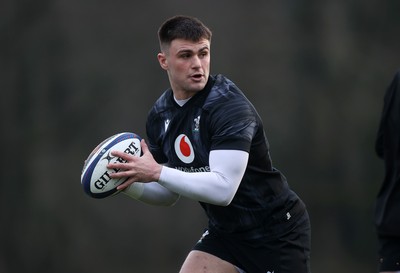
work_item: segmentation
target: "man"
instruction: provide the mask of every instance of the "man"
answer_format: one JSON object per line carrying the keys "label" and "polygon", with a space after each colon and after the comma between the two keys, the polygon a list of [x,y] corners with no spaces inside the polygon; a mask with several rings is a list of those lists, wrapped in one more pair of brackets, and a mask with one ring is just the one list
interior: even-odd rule
{"label": "man", "polygon": [[378,156],[384,160],[385,168],[385,176],[376,200],[375,221],[379,245],[379,271],[382,273],[400,273],[400,70],[396,74],[384,97],[384,105],[376,142],[376,152]]}
{"label": "man", "polygon": [[163,23],[158,32],[161,50],[157,57],[161,67],[166,71],[171,85],[155,103],[148,115],[147,126],[148,145],[142,140],[143,157],[133,157],[116,151],[113,155],[126,159],[127,163],[110,164],[108,168],[120,168],[120,172],[112,176],[129,178],[119,188],[131,197],[150,204],[173,205],[180,195],[199,201],[209,219],[208,228],[187,257],[181,269],[180,273],[214,272],[235,273],[239,272],[258,273],[309,273],[310,225],[305,205],[289,187],[284,176],[272,164],[262,122],[254,107],[234,83],[222,75],[210,76],[210,45],[212,33],[202,22],[195,18],[184,16],[175,16]]}

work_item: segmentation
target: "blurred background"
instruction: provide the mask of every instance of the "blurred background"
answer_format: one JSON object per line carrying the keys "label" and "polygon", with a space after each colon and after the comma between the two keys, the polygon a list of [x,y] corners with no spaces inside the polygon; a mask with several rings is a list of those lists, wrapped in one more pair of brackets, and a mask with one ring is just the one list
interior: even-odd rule
{"label": "blurred background", "polygon": [[159,66],[156,57],[158,50],[157,30],[162,22],[173,15],[182,14],[197,16],[213,30],[211,72],[224,74],[233,80],[253,102],[263,119],[275,166],[286,175],[291,186],[307,204],[312,222],[312,269],[314,273],[354,272],[375,273],[377,268],[377,246],[373,221],[374,201],[383,177],[383,164],[374,154],[374,143],[385,91],[399,66],[400,48],[400,1],[324,0],[244,1],[236,0],[172,1],[16,0],[3,0],[0,4],[0,71],[2,147],[0,190],[0,273],[36,272],[79,273],[177,272],[187,253],[202,233],[207,220],[197,202],[183,198],[173,208],[150,207],[121,195],[101,200],[86,196],[80,184],[81,168],[90,151],[103,139],[118,132],[131,131],[145,137],[145,120],[152,103],[168,86],[167,76]]}

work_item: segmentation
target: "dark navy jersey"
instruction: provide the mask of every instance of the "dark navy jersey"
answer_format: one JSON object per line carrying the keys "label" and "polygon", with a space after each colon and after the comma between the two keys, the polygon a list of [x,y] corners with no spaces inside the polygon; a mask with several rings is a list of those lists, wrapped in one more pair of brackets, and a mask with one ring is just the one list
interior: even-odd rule
{"label": "dark navy jersey", "polygon": [[147,123],[147,132],[149,148],[157,162],[162,163],[170,167],[187,172],[210,172],[209,161],[209,153],[213,150],[241,150],[249,153],[249,158],[246,170],[237,192],[229,206],[219,206],[200,202],[208,217],[210,228],[225,234],[239,234],[248,238],[257,238],[271,236],[276,233],[284,231],[285,222],[293,221],[304,212],[305,208],[301,200],[289,188],[285,178],[282,173],[272,166],[268,144],[261,119],[254,107],[234,83],[222,75],[210,76],[206,86],[181,107],[175,102],[171,88],[166,90],[156,102],[149,113]]}
{"label": "dark navy jersey", "polygon": [[376,199],[375,210],[375,222],[378,234],[400,237],[400,70],[395,75],[390,85],[386,90],[384,98],[383,108],[375,146],[377,155],[384,160],[385,170],[385,175]]}

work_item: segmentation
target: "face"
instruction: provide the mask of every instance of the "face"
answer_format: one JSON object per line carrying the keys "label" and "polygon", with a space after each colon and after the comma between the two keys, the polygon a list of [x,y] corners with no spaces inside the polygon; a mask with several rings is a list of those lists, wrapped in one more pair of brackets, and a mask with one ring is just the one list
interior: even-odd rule
{"label": "face", "polygon": [[163,52],[158,54],[158,59],[162,68],[167,71],[170,83],[175,96],[178,99],[184,99],[192,97],[197,92],[202,90],[205,86],[209,77],[210,63],[210,41],[203,39],[197,42],[180,39],[176,39],[171,42],[170,47]]}

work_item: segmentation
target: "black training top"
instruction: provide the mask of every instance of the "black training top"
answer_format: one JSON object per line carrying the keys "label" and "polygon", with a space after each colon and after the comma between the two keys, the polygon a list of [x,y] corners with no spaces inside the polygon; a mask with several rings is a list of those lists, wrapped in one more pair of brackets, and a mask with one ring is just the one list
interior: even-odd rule
{"label": "black training top", "polygon": [[376,141],[376,152],[380,158],[384,159],[385,171],[385,176],[376,200],[375,219],[375,223],[377,228],[377,232],[383,235],[400,236],[400,71],[398,71],[395,76],[391,84],[387,89],[385,95],[383,109]]}
{"label": "black training top", "polygon": [[273,237],[279,233],[285,231],[305,210],[304,204],[289,187],[285,178],[282,173],[273,167],[269,151],[269,145],[264,132],[262,121],[254,107],[234,83],[222,75],[210,76],[206,86],[181,107],[175,102],[171,88],[166,90],[155,103],[149,113],[147,123],[147,132],[150,151],[158,162],[186,172],[198,172],[209,171],[209,154],[211,150],[231,149],[249,152],[248,164],[243,178],[236,194],[230,205],[225,207],[200,202],[209,219],[209,227],[224,234],[240,235],[246,238],[252,238]]}

